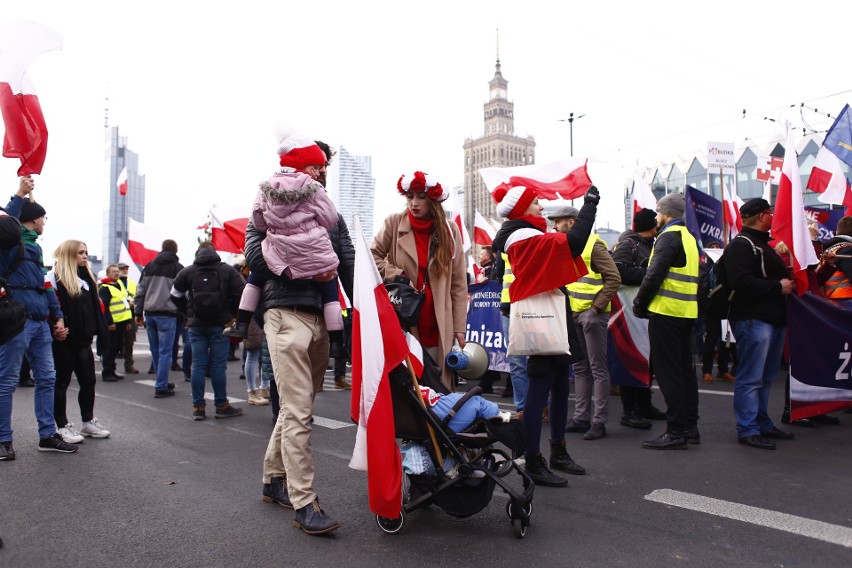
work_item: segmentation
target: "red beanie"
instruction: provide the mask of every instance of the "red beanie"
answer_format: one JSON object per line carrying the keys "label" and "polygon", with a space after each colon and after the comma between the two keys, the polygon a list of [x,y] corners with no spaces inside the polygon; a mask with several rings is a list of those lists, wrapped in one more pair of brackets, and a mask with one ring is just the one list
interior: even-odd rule
{"label": "red beanie", "polygon": [[316,145],[314,141],[306,137],[299,135],[286,136],[282,139],[277,152],[280,156],[280,165],[283,167],[289,167],[302,171],[309,166],[320,166],[324,165],[326,161],[326,157],[323,151]]}
{"label": "red beanie", "polygon": [[515,219],[522,216],[537,197],[535,190],[522,186],[516,186],[509,189],[503,196],[499,188],[495,192],[495,198],[500,200],[496,208],[497,214],[508,219]]}

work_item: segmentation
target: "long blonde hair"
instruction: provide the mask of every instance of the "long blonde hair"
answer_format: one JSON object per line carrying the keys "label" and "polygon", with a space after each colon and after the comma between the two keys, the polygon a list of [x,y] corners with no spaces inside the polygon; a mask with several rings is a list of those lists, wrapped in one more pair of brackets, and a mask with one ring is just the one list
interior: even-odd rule
{"label": "long blonde hair", "polygon": [[[81,293],[80,287],[77,285],[78,271],[77,256],[81,246],[86,246],[86,243],[76,240],[66,240],[59,245],[54,253],[55,260],[53,268],[58,282],[62,283],[70,297],[78,297]],[[85,268],[93,283],[96,279],[91,271],[89,263],[87,261]]]}

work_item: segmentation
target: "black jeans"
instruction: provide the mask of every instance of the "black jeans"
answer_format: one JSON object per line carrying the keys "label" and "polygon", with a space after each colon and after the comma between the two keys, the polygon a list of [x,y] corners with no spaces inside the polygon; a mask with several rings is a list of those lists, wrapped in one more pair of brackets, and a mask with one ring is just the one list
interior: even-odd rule
{"label": "black jeans", "polygon": [[668,431],[682,433],[685,429],[696,427],[698,419],[698,386],[692,363],[692,330],[695,320],[656,314],[651,314],[648,328],[653,369],[667,406]]}
{"label": "black jeans", "polygon": [[93,419],[93,410],[95,399],[95,386],[96,378],[94,357],[92,351],[91,344],[80,346],[54,340],[52,347],[56,372],[56,379],[54,397],[54,415],[57,427],[62,428],[69,422],[66,413],[66,393],[71,380],[72,372],[76,375],[80,388],[78,398],[82,421],[87,423]]}
{"label": "black jeans", "polygon": [[102,362],[103,370],[115,372],[116,368],[116,360],[121,350],[125,331],[126,321],[115,324],[115,331],[109,331],[107,345],[102,357]]}
{"label": "black jeans", "polygon": [[550,442],[555,443],[564,439],[568,412],[569,383],[568,379],[569,367],[567,363],[563,365],[557,364],[541,367],[547,370],[542,374],[529,374],[529,381],[524,409],[523,422],[527,435],[527,445],[526,456],[530,457],[537,456],[540,452],[540,441],[542,430],[542,412],[547,403],[550,396],[549,408],[550,434]]}

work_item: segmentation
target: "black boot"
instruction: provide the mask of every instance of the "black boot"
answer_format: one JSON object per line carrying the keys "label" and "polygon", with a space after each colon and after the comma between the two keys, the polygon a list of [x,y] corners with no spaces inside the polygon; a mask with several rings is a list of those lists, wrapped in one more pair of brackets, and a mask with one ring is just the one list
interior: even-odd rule
{"label": "black boot", "polygon": [[263,484],[262,500],[267,503],[276,503],[284,508],[293,509],[293,505],[290,501],[286,485],[286,477],[272,477],[269,484]]}
{"label": "black boot", "polygon": [[551,448],[550,463],[551,468],[560,470],[573,475],[585,475],[586,471],[584,468],[575,463],[567,452],[565,440],[557,442],[551,442],[550,445]]}
{"label": "black boot", "polygon": [[295,515],[294,526],[301,529],[306,533],[314,535],[326,534],[339,528],[339,523],[330,518],[326,514],[320,507],[317,500],[297,510]]}
{"label": "black boot", "polygon": [[621,419],[620,423],[625,426],[638,429],[650,429],[652,425],[651,421],[638,415],[635,411],[625,411]]}
{"label": "black boot", "polygon": [[525,469],[528,474],[536,485],[555,487],[566,487],[568,483],[567,479],[556,475],[549,469],[543,456],[539,454],[535,456],[526,456],[525,461]]}
{"label": "black boot", "polygon": [[335,359],[346,357],[344,346],[344,336],[342,330],[337,330],[328,332],[330,342],[329,347],[329,359]]}

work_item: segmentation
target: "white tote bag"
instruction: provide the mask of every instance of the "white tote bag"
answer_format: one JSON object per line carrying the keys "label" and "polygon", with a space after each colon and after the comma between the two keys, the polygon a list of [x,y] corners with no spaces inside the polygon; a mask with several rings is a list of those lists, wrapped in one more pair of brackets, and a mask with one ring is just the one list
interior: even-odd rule
{"label": "white tote bag", "polygon": [[558,290],[550,290],[510,304],[510,317],[507,356],[549,355],[570,354],[565,301],[565,295]]}

